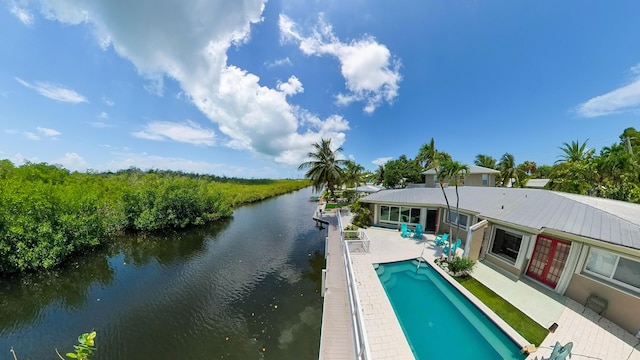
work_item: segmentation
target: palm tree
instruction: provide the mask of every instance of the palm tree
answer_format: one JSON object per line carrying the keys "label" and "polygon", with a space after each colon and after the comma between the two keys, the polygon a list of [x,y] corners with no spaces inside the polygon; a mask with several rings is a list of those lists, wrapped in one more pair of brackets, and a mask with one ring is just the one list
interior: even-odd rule
{"label": "palm tree", "polygon": [[496,169],[497,167],[497,160],[494,158],[488,155],[484,154],[477,154],[474,163],[475,165],[484,167],[492,169]]}
{"label": "palm tree", "polygon": [[570,145],[566,142],[563,143],[563,146],[559,147],[559,148],[563,153],[558,156],[560,159],[557,160],[556,163],[561,162],[573,162],[583,160],[592,156],[595,150],[593,149],[587,149],[587,145],[588,139],[581,143],[580,145],[579,141],[572,141]]}
{"label": "palm tree", "polygon": [[502,186],[508,186],[511,179],[515,180],[514,184],[519,182],[519,177],[518,175],[520,171],[517,168],[514,157],[511,153],[505,153],[498,164],[498,168],[501,174],[501,178]]}
{"label": "palm tree", "polygon": [[299,165],[298,170],[303,170],[308,169],[304,177],[312,181],[313,188],[316,192],[320,190],[324,187],[330,192],[332,198],[335,197],[334,192],[336,186],[342,183],[344,176],[344,171],[341,166],[346,165],[346,160],[335,158],[343,150],[341,146],[334,150],[331,149],[331,139],[321,139],[321,143],[314,143],[313,146],[317,152],[309,152],[307,156],[312,159]]}
{"label": "palm tree", "polygon": [[345,163],[346,167],[344,171],[344,181],[348,187],[357,187],[363,182],[364,176],[363,172],[365,170],[363,166],[356,163],[350,160],[346,160]]}
{"label": "palm tree", "polygon": [[431,138],[430,142],[426,143],[421,146],[417,155],[416,156],[415,160],[426,170],[430,169],[434,167],[437,156],[437,151],[435,147],[435,143],[434,138]]}
{"label": "palm tree", "polygon": [[[452,244],[455,238],[456,239],[459,232],[460,225],[459,222],[459,198],[458,185],[461,179],[467,176],[469,171],[469,167],[456,161],[450,161],[443,162],[438,170],[438,177],[440,184],[447,206],[449,216],[451,216],[451,208],[443,185],[446,179],[454,182],[456,195],[456,232],[449,242],[449,260],[453,259],[452,248]],[[451,219],[449,219],[450,229],[450,235],[452,232],[452,226]]]}
{"label": "palm tree", "polygon": [[384,172],[385,174],[384,166],[382,165],[378,165],[378,169],[377,167],[375,174],[374,172],[374,181],[373,179],[374,184],[379,185],[383,183],[384,181]]}

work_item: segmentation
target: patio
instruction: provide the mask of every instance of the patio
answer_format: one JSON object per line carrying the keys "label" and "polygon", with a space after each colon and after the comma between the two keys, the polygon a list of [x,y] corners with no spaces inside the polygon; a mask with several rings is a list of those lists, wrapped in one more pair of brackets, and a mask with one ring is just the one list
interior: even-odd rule
{"label": "patio", "polygon": [[[544,327],[548,327],[555,322],[559,325],[555,332],[546,337],[538,350],[526,359],[542,360],[548,358],[556,341],[564,345],[568,342],[573,342],[573,359],[631,359],[640,360],[639,340],[632,335],[588,309],[583,314],[584,306],[564,297],[560,296],[527,278],[516,280],[491,268],[480,262],[472,275],[478,280],[511,303]],[[352,249],[353,267],[372,358],[377,359],[406,359],[413,358],[412,352],[374,269],[372,264],[398,261],[422,257],[431,262],[442,254],[442,248],[435,245],[433,235],[424,235],[423,240],[410,238],[402,238],[397,230],[382,229],[373,227],[365,230],[370,241],[368,253],[360,252],[356,249]],[[343,219],[345,225],[349,223],[347,219]],[[519,343],[525,340],[520,337]],[[517,338],[518,334],[511,336]]]}

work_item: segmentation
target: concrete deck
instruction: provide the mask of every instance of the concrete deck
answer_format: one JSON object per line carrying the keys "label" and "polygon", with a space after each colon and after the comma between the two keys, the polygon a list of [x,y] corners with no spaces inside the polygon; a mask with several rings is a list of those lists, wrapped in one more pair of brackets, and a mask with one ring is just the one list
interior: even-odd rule
{"label": "concrete deck", "polygon": [[352,330],[352,322],[349,308],[348,299],[345,268],[342,255],[340,233],[335,213],[322,213],[321,219],[328,222],[328,239],[326,259],[326,267],[327,271],[323,307],[321,338],[319,359],[337,359],[351,360],[355,358],[355,349]]}
{"label": "concrete deck", "polygon": [[[476,278],[543,326],[547,327],[554,322],[559,324],[558,329],[544,340],[537,352],[529,356],[529,360],[540,360],[548,358],[553,346],[557,340],[563,345],[570,341],[574,343],[572,359],[629,359],[640,360],[640,352],[637,338],[605,319],[601,319],[588,309],[582,315],[583,306],[569,299],[558,295],[531,280],[525,279],[517,281],[481,263],[473,274]],[[370,253],[352,253],[353,263],[372,359],[410,359],[414,358],[410,348],[389,301],[371,264],[398,261],[422,257],[431,262],[442,254],[442,249],[434,244],[432,235],[425,235],[423,240],[403,239],[397,230],[370,228],[365,230],[371,240]],[[501,319],[493,319],[500,324]]]}

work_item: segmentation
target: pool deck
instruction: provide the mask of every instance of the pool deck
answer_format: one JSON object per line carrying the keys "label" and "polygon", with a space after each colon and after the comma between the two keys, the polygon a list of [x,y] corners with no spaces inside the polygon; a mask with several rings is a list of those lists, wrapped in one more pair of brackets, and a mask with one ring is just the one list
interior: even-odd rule
{"label": "pool deck", "polygon": [[[563,345],[570,341],[574,342],[572,359],[626,359],[640,360],[640,347],[638,339],[609,321],[600,317],[580,304],[565,297],[560,296],[529,279],[515,280],[479,262],[473,276],[506,299],[537,322],[546,327],[555,322],[559,325],[558,329],[547,336],[537,351],[529,356],[527,360],[540,360],[549,358],[553,344],[558,341]],[[372,265],[373,264],[398,261],[421,257],[430,262],[442,255],[442,249],[433,243],[434,236],[425,234],[422,240],[401,238],[399,231],[377,228],[369,228],[365,230],[371,240],[369,253],[352,252],[353,265],[372,359],[410,359],[414,357],[389,301]],[[502,326],[519,345],[525,340],[502,322],[502,320],[490,312],[489,316]],[[337,359],[343,357],[334,357],[325,352],[323,358],[321,346],[321,359]],[[323,337],[325,337],[325,321],[330,322],[333,318],[323,316]],[[330,238],[334,229],[330,227]],[[334,266],[343,266],[336,262]],[[463,292],[467,290],[460,287]]]}

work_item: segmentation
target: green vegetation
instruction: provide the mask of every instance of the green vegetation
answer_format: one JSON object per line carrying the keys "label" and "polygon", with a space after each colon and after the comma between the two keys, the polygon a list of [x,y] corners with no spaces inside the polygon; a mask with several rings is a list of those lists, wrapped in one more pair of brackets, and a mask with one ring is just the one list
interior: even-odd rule
{"label": "green vegetation", "polygon": [[53,165],[28,163],[17,168],[7,160],[0,160],[0,276],[18,272],[53,268],[72,255],[90,249],[103,243],[110,237],[120,232],[155,231],[201,225],[220,218],[231,216],[235,206],[264,199],[308,186],[309,181],[285,180],[241,180],[167,171],[155,171],[145,172],[135,169],[113,173],[73,173]]}
{"label": "green vegetation", "polygon": [[[78,337],[78,345],[74,345],[74,352],[69,352],[65,354],[67,358],[83,360],[89,360],[89,356],[96,350],[95,345],[96,331],[92,331],[91,333],[84,333]],[[18,360],[16,353],[12,347],[10,351],[12,354],[14,360]],[[64,360],[64,359],[56,348],[56,353],[60,359]]]}
{"label": "green vegetation", "polygon": [[476,263],[476,261],[466,258],[456,256],[450,261],[448,261],[448,268],[451,272],[455,274],[462,273],[463,277],[468,275],[473,269]]}
{"label": "green vegetation", "polygon": [[455,278],[459,283],[467,289],[492,310],[522,336],[533,344],[539,346],[548,334],[548,330],[541,326],[519,310],[472,277]]}

